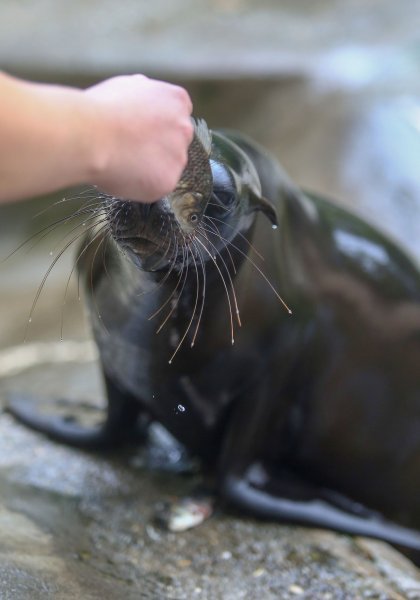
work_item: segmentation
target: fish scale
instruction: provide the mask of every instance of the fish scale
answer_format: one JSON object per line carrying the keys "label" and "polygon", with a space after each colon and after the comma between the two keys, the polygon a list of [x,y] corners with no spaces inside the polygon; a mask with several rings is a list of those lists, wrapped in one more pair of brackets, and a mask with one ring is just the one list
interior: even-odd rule
{"label": "fish scale", "polygon": [[188,150],[188,160],[187,165],[174,192],[193,192],[202,194],[203,198],[209,198],[212,190],[212,174],[210,166],[211,138],[211,133],[207,126],[203,120],[194,121],[194,136]]}

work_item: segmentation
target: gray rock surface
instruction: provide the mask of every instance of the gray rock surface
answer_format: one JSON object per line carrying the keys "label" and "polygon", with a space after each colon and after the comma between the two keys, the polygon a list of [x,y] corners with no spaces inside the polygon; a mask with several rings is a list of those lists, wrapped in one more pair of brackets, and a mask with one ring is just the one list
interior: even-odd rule
{"label": "gray rock surface", "polygon": [[[199,475],[183,475],[147,469],[146,455],[136,447],[117,454],[99,455],[85,453],[55,444],[17,424],[5,413],[0,418],[0,597],[9,600],[65,599],[164,598],[179,599],[296,598],[374,598],[387,599],[420,598],[420,572],[406,559],[385,544],[316,530],[260,522],[221,510],[201,526],[184,533],[168,533],[155,524],[154,515],[158,503],[187,495],[199,479]],[[80,362],[66,361],[59,365],[42,364],[26,369],[25,356],[15,359],[23,371],[1,378],[0,399],[4,400],[8,390],[26,390],[54,397],[66,390],[70,398],[99,399],[100,389],[96,368],[86,345],[80,344]],[[49,358],[39,354],[40,362]]]}

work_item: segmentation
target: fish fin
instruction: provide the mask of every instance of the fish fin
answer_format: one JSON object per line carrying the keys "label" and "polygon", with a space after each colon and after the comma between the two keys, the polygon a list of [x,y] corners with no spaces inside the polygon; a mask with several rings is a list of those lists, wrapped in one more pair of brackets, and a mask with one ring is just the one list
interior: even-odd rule
{"label": "fish fin", "polygon": [[211,131],[208,127],[204,119],[193,119],[194,126],[195,130],[195,134],[205,150],[208,156],[210,156],[212,147],[212,135]]}

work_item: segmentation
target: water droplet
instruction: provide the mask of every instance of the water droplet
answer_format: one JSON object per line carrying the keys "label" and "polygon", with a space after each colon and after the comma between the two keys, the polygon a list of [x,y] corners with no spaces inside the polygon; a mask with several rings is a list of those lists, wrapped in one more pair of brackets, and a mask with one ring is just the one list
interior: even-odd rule
{"label": "water droplet", "polygon": [[82,224],[85,228],[86,224],[84,221]]}
{"label": "water droplet", "polygon": [[50,251],[49,254],[51,256],[53,256],[53,251]]}
{"label": "water droplet", "polygon": [[172,360],[170,360],[169,359],[168,364],[172,364]]}
{"label": "water droplet", "polygon": [[272,229],[274,230],[278,228],[279,227],[275,224],[272,224]]}
{"label": "water droplet", "polygon": [[32,322],[32,318],[29,318],[28,321],[30,324]]}
{"label": "water droplet", "polygon": [[179,412],[185,412],[186,410],[185,406],[184,406],[180,404],[179,404],[177,408]]}

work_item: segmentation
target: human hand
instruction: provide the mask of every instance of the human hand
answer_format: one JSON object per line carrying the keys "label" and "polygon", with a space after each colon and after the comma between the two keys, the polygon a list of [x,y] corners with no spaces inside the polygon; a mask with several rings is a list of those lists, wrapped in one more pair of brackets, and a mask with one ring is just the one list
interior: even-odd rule
{"label": "human hand", "polygon": [[112,195],[145,202],[151,202],[160,198],[174,189],[186,165],[188,147],[193,137],[193,127],[190,117],[192,110],[192,104],[187,92],[181,87],[148,78],[142,75],[114,77],[87,89],[83,92],[90,108],[92,128],[89,138],[91,146],[89,179],[103,191]]}

